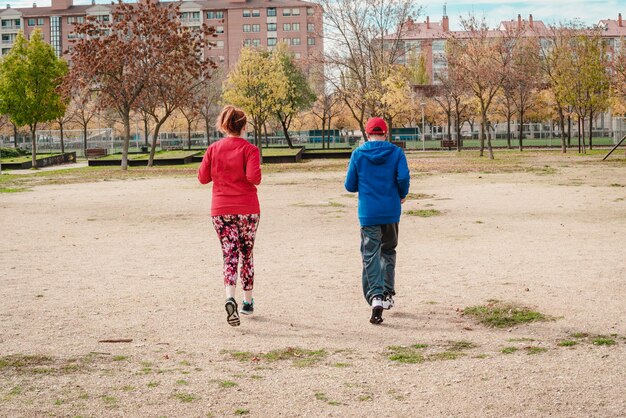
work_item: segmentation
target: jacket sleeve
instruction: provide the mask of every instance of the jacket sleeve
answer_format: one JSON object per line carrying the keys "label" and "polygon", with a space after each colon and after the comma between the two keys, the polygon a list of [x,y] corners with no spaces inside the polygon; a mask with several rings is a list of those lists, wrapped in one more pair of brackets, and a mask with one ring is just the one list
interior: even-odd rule
{"label": "jacket sleeve", "polygon": [[356,169],[355,158],[355,153],[353,152],[349,162],[347,174],[344,186],[346,190],[353,193],[358,191],[358,174]]}
{"label": "jacket sleeve", "polygon": [[405,154],[401,149],[399,149],[400,155],[397,166],[396,171],[396,181],[400,198],[404,199],[408,193],[410,185],[410,174]]}
{"label": "jacket sleeve", "polygon": [[255,185],[259,185],[261,183],[262,175],[260,165],[260,156],[259,149],[255,146],[250,148],[250,150],[247,155],[246,166],[245,170],[246,177],[249,182]]}
{"label": "jacket sleeve", "polygon": [[212,181],[211,174],[211,161],[209,149],[207,149],[205,153],[202,161],[199,168],[198,175],[198,179],[201,184],[206,184]]}

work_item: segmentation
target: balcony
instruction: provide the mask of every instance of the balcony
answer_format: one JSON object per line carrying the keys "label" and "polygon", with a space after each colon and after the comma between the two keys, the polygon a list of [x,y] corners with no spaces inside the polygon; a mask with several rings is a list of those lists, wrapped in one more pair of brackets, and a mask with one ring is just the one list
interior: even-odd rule
{"label": "balcony", "polygon": [[21,25],[16,25],[12,24],[14,25],[4,25],[0,27],[0,33],[15,32],[17,32],[22,29]]}

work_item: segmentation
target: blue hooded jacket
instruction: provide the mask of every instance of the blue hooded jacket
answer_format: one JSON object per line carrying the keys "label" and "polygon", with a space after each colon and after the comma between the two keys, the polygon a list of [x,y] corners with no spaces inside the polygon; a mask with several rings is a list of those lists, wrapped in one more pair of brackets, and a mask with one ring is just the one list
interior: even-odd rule
{"label": "blue hooded jacket", "polygon": [[346,190],[350,192],[358,192],[358,214],[361,226],[367,226],[389,224],[399,222],[401,213],[401,199],[405,198],[408,192],[410,183],[410,175],[406,158],[403,151],[398,147],[386,141],[368,141],[353,152],[350,161],[345,184]]}

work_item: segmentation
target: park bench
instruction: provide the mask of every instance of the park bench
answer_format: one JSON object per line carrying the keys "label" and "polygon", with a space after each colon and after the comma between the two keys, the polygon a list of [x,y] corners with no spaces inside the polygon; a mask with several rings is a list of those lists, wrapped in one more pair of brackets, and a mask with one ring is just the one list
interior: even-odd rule
{"label": "park bench", "polygon": [[101,148],[93,148],[89,149],[89,147],[86,151],[86,158],[89,159],[94,159],[106,156],[108,152],[107,153],[107,149]]}
{"label": "park bench", "polygon": [[457,146],[457,141],[453,140],[442,140],[441,143],[441,147],[450,149],[458,147]]}
{"label": "park bench", "polygon": [[392,143],[393,144],[397,146],[402,149],[406,149],[406,141],[391,141]]}
{"label": "park bench", "polygon": [[184,150],[184,149],[183,145],[163,145],[162,144],[161,149],[165,151],[180,150]]}

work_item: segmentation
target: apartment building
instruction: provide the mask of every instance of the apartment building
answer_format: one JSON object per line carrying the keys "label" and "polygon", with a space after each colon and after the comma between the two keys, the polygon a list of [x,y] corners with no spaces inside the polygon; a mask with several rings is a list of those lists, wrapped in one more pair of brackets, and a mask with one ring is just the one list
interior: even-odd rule
{"label": "apartment building", "polygon": [[[431,22],[429,16],[422,22],[407,21],[405,30],[401,37],[401,46],[405,50],[398,63],[406,64],[417,57],[423,55],[430,82],[438,85],[439,76],[445,71],[447,65],[446,56],[446,41],[452,36],[459,38],[469,36],[467,32],[459,31],[450,31],[449,18],[445,13],[445,9],[441,22]],[[520,15],[515,19],[501,22],[499,26],[491,31],[491,35],[495,36],[509,30],[521,30],[522,36],[540,36],[549,34],[549,29],[541,20],[534,20],[532,14],[525,20]],[[607,46],[607,51],[610,57],[621,45],[621,39],[626,37],[626,22],[623,22],[621,12],[615,20],[611,19],[602,20],[597,24],[601,30],[601,34]],[[390,35],[389,39],[394,39],[394,35]]]}
{"label": "apartment building", "polygon": [[[323,53],[322,20],[322,9],[318,4],[300,0],[185,0],[180,3],[180,18],[184,25],[192,27],[199,26],[205,23],[216,28],[217,37],[212,38],[216,45],[206,50],[206,54],[214,59],[217,63],[228,67],[234,65],[237,61],[240,49],[247,45],[272,49],[280,40],[288,43],[296,58],[305,60]],[[39,7],[35,4],[30,8],[12,8],[8,4],[6,9],[0,10],[0,53],[4,55],[8,53],[19,31],[23,30],[27,37],[37,28],[41,29],[44,39],[53,46],[57,56],[66,56],[71,47],[71,40],[77,36],[73,31],[75,25],[84,22],[88,15],[105,22],[112,20],[116,4],[98,4],[93,0],[91,5],[74,5],[72,0],[51,0],[51,7]]]}

